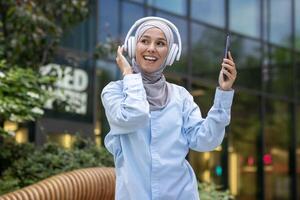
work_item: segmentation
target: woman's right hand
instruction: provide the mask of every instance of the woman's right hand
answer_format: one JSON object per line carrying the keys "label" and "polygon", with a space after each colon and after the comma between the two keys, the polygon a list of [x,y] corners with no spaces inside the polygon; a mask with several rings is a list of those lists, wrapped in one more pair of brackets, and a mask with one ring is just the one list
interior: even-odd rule
{"label": "woman's right hand", "polygon": [[124,47],[122,46],[123,47],[118,46],[116,61],[118,66],[121,71],[123,75],[124,76],[128,74],[133,74],[132,69],[130,65],[127,60],[123,54],[123,51]]}

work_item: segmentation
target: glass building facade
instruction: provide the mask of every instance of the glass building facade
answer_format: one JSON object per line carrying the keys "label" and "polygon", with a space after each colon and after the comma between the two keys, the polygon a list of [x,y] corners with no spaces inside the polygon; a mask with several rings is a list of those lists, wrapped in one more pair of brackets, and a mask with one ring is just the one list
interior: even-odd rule
{"label": "glass building facade", "polygon": [[[82,58],[81,65],[88,69],[89,75],[93,85],[89,92],[88,120],[83,120],[78,124],[78,116],[67,116],[68,121],[62,121],[65,116],[58,115],[50,115],[40,121],[43,125],[50,140],[59,141],[61,137],[59,133],[64,131],[68,126],[74,128],[69,130],[71,135],[76,132],[74,127],[80,127],[95,137],[99,144],[103,143],[103,139],[109,128],[99,98],[101,90],[108,81],[120,79],[121,75],[112,57],[96,60],[91,59],[96,43],[104,43],[108,37],[123,41],[131,25],[138,19],[145,16],[158,16],[166,18],[173,22],[178,28],[182,38],[183,50],[181,60],[172,66],[167,68],[165,74],[168,81],[184,86],[194,97],[195,102],[199,105],[204,118],[212,104],[222,60],[225,39],[228,32],[232,37],[231,49],[238,71],[238,76],[234,87],[235,95],[232,110],[232,117],[230,126],[226,130],[226,136],[221,146],[217,147],[214,151],[202,153],[191,151],[188,156],[189,161],[193,167],[199,180],[213,182],[226,188],[238,199],[244,200],[261,199],[299,199],[300,183],[300,56],[300,0],[171,0],[94,0],[91,4],[91,12],[89,18],[66,34],[62,44],[63,52],[73,52],[75,56]],[[36,138],[41,134],[37,131]],[[70,141],[70,136],[64,135]]]}
{"label": "glass building facade", "polygon": [[[226,136],[222,145],[211,152],[201,153],[191,151],[188,157],[200,181],[211,181],[228,188],[237,199],[299,199],[300,179],[300,117],[299,101],[300,61],[300,0],[213,0],[177,0],[173,1],[161,0],[113,0],[109,1],[101,0],[98,3],[98,41],[104,41],[106,37],[110,35],[123,41],[128,30],[135,20],[150,15],[164,17],[176,24],[182,36],[183,50],[182,60],[166,70],[166,76],[169,81],[182,85],[189,90],[205,116],[212,103],[221,62],[226,34],[230,33],[232,37],[231,51],[234,56],[238,71],[238,77],[235,84],[235,96],[232,111],[232,118],[230,126],[226,130]],[[118,72],[112,79],[119,78]]]}

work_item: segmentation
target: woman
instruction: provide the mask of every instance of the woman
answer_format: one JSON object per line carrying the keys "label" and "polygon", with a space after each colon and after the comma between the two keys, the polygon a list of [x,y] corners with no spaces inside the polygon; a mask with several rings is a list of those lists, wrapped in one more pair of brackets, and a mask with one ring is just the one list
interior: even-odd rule
{"label": "woman", "polygon": [[[121,200],[148,200],[152,199],[169,200],[177,199],[182,200],[194,200],[199,199],[196,177],[191,166],[185,158],[190,148],[202,152],[212,150],[221,144],[224,136],[225,128],[230,122],[230,112],[233,96],[232,86],[236,78],[236,67],[229,52],[229,59],[224,59],[219,77],[219,86],[216,90],[214,103],[206,118],[202,118],[201,113],[193,98],[185,88],[174,84],[168,83],[162,73],[167,64],[171,65],[181,49],[181,45],[177,46],[174,39],[175,26],[165,19],[154,17],[149,17],[142,20],[136,31],[135,36],[131,38],[129,44],[126,38],[127,51],[135,50],[131,53],[132,61],[132,67],[123,55],[123,47],[118,48],[116,61],[123,75],[123,80],[109,83],[102,91],[102,100],[111,129],[105,138],[105,146],[113,154],[116,168],[116,199]],[[180,45],[180,36],[177,35],[177,40]],[[227,77],[224,81],[223,73]]]}

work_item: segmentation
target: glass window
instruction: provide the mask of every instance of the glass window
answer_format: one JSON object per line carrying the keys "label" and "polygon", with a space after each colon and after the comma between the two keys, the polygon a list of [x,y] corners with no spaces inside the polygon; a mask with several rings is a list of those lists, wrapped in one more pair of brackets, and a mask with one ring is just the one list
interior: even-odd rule
{"label": "glass window", "polygon": [[94,50],[96,41],[96,33],[95,29],[96,23],[95,24],[96,14],[96,7],[95,9],[94,4],[92,1],[89,14],[86,19],[76,24],[70,28],[66,30],[63,31],[63,37],[61,41],[61,46],[66,47],[70,49],[75,49],[81,51],[89,52]]}
{"label": "glass window", "polygon": [[52,142],[57,144],[61,147],[68,149],[70,149],[74,143],[76,139],[75,135],[72,133],[67,133],[69,132],[64,133],[60,133],[54,132],[56,133],[48,133],[47,136],[47,140],[48,142]]}
{"label": "glass window", "polygon": [[98,7],[99,19],[99,24],[98,28],[99,28],[98,32],[99,36],[98,37],[101,42],[105,41],[108,36],[113,36],[111,37],[116,38],[118,35],[118,30],[119,20],[118,22],[119,14],[118,8],[119,6],[119,1],[117,0],[112,0],[108,1],[104,0],[100,0],[98,4],[99,8]]}
{"label": "glass window", "polygon": [[295,4],[296,4],[295,8],[296,12],[295,10],[296,20],[295,18],[296,22],[296,47],[299,51],[300,49],[300,0],[296,0]]}
{"label": "glass window", "polygon": [[270,24],[270,41],[274,43],[283,45],[288,46],[290,46],[291,26],[291,0],[271,0],[273,1],[269,1],[271,5],[270,6],[270,17],[271,15]]}
{"label": "glass window", "polygon": [[[95,44],[95,36],[93,29],[95,27],[91,27],[90,24],[89,20],[86,20],[67,30],[63,32],[63,37],[61,41],[61,46],[71,49],[74,49],[87,52],[92,49],[94,49],[94,46],[89,46],[89,44]],[[92,37],[90,36],[94,36],[94,38]]]}
{"label": "glass window", "polygon": [[[122,34],[121,38],[125,39],[127,33],[136,20],[140,19],[140,18],[144,17],[144,11],[143,6],[137,5],[132,3],[128,3],[124,2],[122,5]],[[134,34],[136,32],[133,32],[133,36]]]}
{"label": "glass window", "polygon": [[265,135],[265,152],[263,156],[265,179],[265,193],[266,199],[280,199],[285,200],[290,199],[290,190],[289,167],[289,140],[291,127],[289,127],[290,123],[291,116],[291,112],[289,112],[289,108],[287,103],[275,100],[268,99],[266,102],[266,121],[264,133]]}
{"label": "glass window", "polygon": [[284,49],[275,47],[270,47],[271,49],[271,58],[268,73],[269,74],[267,78],[268,81],[267,86],[267,91],[271,92],[271,93],[279,95],[292,97],[293,93],[293,68],[291,60],[291,53],[288,51]]}
{"label": "glass window", "polygon": [[221,64],[223,57],[223,51],[225,43],[225,36],[224,32],[193,23],[192,26],[192,34],[191,38],[192,42],[191,52],[192,56],[192,72],[194,76],[207,78],[211,79],[215,82],[217,82],[220,69],[221,69]]}
{"label": "glass window", "polygon": [[[214,150],[209,152],[197,152],[190,149],[189,157],[189,161],[193,168],[198,179],[202,182],[212,182],[218,185],[222,185],[222,180],[224,173],[221,163],[221,158],[222,150],[221,145]],[[203,117],[206,117],[209,110],[213,102],[214,95],[215,91],[215,88],[209,88],[205,86],[197,80],[193,80],[192,85],[192,90],[190,91],[194,98],[195,103],[199,106]]]}
{"label": "glass window", "polygon": [[229,150],[228,148],[229,156],[228,154],[229,160],[228,159],[229,166],[229,185],[231,193],[235,195],[236,199],[256,199],[257,191],[257,153],[257,138],[261,127],[259,115],[259,97],[240,92],[235,94],[235,99],[238,100],[234,102],[234,106],[232,108],[232,114],[230,126],[228,135],[229,139]]}
{"label": "glass window", "polygon": [[146,7],[145,14],[148,16],[155,16],[156,14],[156,8],[152,7]]}
{"label": "glass window", "polygon": [[267,2],[271,2],[269,1],[262,1],[261,6],[262,4],[262,8],[259,9],[262,9],[263,18],[263,22],[261,22],[263,25],[263,37],[262,39],[266,41],[268,40],[268,31],[269,27],[268,27],[270,19],[269,21],[268,17],[269,18],[268,12],[269,14],[268,9],[269,11],[267,4]]}
{"label": "glass window", "polygon": [[224,27],[225,25],[225,15],[224,0],[213,0],[215,1],[207,0],[192,0],[191,3],[191,14],[192,18],[201,21],[215,25],[220,27]]}
{"label": "glass window", "polygon": [[[167,67],[165,71],[168,72],[178,72],[185,73],[187,72],[186,68],[187,70],[187,21],[175,16],[169,15],[165,13],[161,12],[158,12],[156,13],[158,17],[162,17],[168,20],[173,23],[177,28],[180,34],[182,43],[182,51],[181,56],[179,62],[177,61],[175,61],[173,65],[171,67]],[[176,35],[175,38],[177,39]]]}
{"label": "glass window", "polygon": [[[298,105],[297,106],[297,119],[296,126],[297,140],[298,140],[297,144],[296,157],[297,161],[296,159],[297,165],[296,163],[297,169],[297,190],[300,191],[300,183],[299,185],[300,181],[300,104]],[[298,192],[298,198],[296,199],[300,199],[300,195]]]}
{"label": "glass window", "polygon": [[171,2],[168,0],[148,0],[148,4],[152,6],[156,7],[160,9],[168,11],[181,15],[186,15],[187,1],[185,0],[172,0]]}
{"label": "glass window", "polygon": [[[97,103],[94,118],[94,132],[96,137],[95,138],[96,144],[102,143],[100,144],[104,145],[104,140],[105,136],[109,133],[110,129],[109,124],[107,120],[107,118],[105,114],[105,110],[103,106],[103,104],[100,97],[102,95],[96,95],[96,102],[100,102],[101,103]],[[117,70],[117,66],[115,66],[115,63],[103,62],[102,63],[98,63],[99,65],[95,72],[95,79],[94,86],[96,90],[94,91],[101,91],[97,94],[101,94],[102,91],[105,86],[111,81],[116,80],[121,78],[119,77],[115,77],[116,73],[114,74],[109,73],[109,71],[104,68],[108,65],[112,68],[116,70]]]}
{"label": "glass window", "polygon": [[135,2],[137,2],[142,3],[146,0],[129,0]]}
{"label": "glass window", "polygon": [[230,3],[230,29],[243,34],[255,37],[259,37],[260,31],[260,1],[258,0],[231,0]]}
{"label": "glass window", "polygon": [[249,39],[238,36],[232,35],[232,37],[231,50],[234,57],[234,61],[235,61],[238,73],[238,76],[236,81],[235,84],[239,86],[245,87],[251,89],[255,89],[260,90],[261,88],[261,46],[259,42],[254,40]]}
{"label": "glass window", "polygon": [[[296,54],[296,68],[297,72],[296,70],[297,76],[297,82],[296,80],[297,85],[296,85],[298,93],[297,91],[298,98],[297,96],[298,100],[299,103],[300,101],[300,53],[298,54]],[[300,115],[300,113],[298,114]],[[300,116],[298,117],[300,118]],[[299,128],[298,130],[300,130]],[[300,139],[300,136],[299,137]]]}

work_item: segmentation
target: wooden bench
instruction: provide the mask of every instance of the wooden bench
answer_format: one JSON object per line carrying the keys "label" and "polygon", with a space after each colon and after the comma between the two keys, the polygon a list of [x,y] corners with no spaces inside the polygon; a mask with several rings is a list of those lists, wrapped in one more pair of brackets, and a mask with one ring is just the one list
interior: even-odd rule
{"label": "wooden bench", "polygon": [[69,172],[67,172],[50,177],[34,184],[4,195],[0,196],[0,200],[113,200],[115,192],[115,175],[114,168],[108,168],[104,167],[102,168],[98,167],[96,168],[88,168],[80,169]]}

